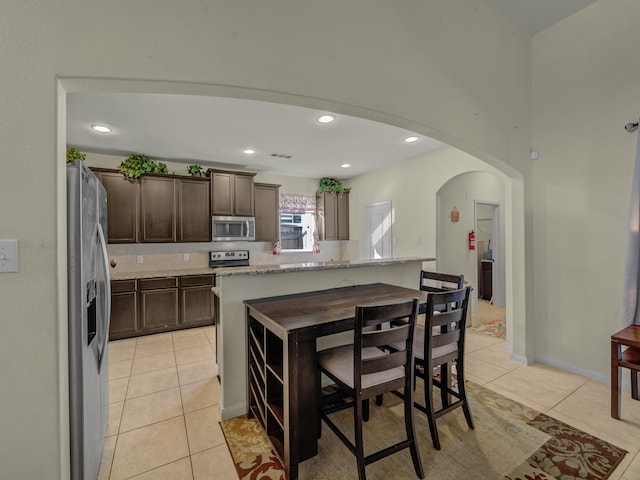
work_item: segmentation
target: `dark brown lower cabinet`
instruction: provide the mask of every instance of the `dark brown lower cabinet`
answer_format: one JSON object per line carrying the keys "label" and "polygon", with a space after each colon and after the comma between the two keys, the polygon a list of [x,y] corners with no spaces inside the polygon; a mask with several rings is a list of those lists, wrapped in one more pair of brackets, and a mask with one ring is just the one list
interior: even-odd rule
{"label": "dark brown lower cabinet", "polygon": [[186,276],[180,278],[180,300],[181,306],[180,325],[184,327],[191,326],[200,326],[214,324],[211,286],[213,286],[213,275],[205,275],[203,276]]}
{"label": "dark brown lower cabinet", "polygon": [[115,281],[111,282],[111,309],[110,338],[111,340],[126,338],[135,334],[138,328],[137,323],[138,302],[137,279],[129,280]]}
{"label": "dark brown lower cabinet", "polygon": [[177,277],[165,277],[167,278],[142,279],[139,281],[140,287],[140,330],[146,333],[167,330],[178,327],[178,290]]}
{"label": "dark brown lower cabinet", "polygon": [[482,285],[481,298],[488,300],[491,300],[492,296],[492,270],[493,262],[484,260],[481,262],[482,268]]}
{"label": "dark brown lower cabinet", "polygon": [[112,281],[110,339],[113,340],[149,334],[215,324],[211,288],[214,283],[214,275],[191,275],[193,276],[169,277]]}

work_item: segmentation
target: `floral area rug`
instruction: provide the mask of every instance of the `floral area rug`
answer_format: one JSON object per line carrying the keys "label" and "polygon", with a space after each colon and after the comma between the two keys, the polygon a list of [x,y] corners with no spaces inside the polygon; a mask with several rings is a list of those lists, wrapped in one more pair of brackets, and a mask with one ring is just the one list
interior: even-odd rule
{"label": "floral area rug", "polygon": [[[433,448],[425,416],[416,412],[415,420],[420,452],[426,479],[449,480],[469,479],[480,480],[607,480],[625,455],[625,451],[609,443],[471,382],[467,382],[467,391],[475,429],[468,428],[460,408],[438,419],[438,429],[442,448],[439,452]],[[243,416],[220,422],[240,480],[285,480],[284,470],[264,431],[256,420]],[[352,480],[357,477],[355,458],[331,431],[324,426],[318,445],[318,455],[301,463],[299,475],[300,480]],[[403,438],[403,408],[401,400],[393,395],[385,395],[383,407],[372,405],[369,422],[364,425],[365,453],[370,453]],[[409,453],[407,449],[367,466],[368,480],[416,479]],[[346,434],[352,438],[352,411],[346,410],[333,415],[334,420]],[[418,390],[416,398],[421,398],[422,392]]]}
{"label": "floral area rug", "polygon": [[485,323],[479,326],[473,328],[482,333],[495,337],[503,339],[507,338],[506,337],[506,328],[504,319],[497,319]]}

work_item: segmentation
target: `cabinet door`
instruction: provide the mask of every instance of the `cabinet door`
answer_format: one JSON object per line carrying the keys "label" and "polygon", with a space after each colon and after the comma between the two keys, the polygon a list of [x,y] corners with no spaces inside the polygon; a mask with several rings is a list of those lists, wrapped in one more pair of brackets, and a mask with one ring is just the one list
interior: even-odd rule
{"label": "cabinet door", "polygon": [[255,203],[256,235],[256,241],[261,241],[274,242],[279,240],[279,234],[280,230],[279,221],[279,185],[255,183]]}
{"label": "cabinet door", "polygon": [[324,192],[317,195],[317,210],[319,218],[320,229],[319,236],[320,240],[338,240],[337,201],[337,195],[328,192]]}
{"label": "cabinet door", "polygon": [[203,286],[198,286],[181,288],[181,315],[180,322],[182,326],[210,325],[213,324],[212,295],[210,284]]}
{"label": "cabinet door", "polygon": [[234,215],[241,216],[254,216],[254,180],[252,175],[248,175],[236,174],[234,181]]}
{"label": "cabinet door", "polygon": [[173,329],[178,326],[178,288],[166,289],[141,291],[140,328],[141,331],[157,331]]}
{"label": "cabinet door", "polygon": [[211,219],[210,210],[210,188],[209,181],[205,179],[178,179],[178,217],[177,242],[206,242],[210,241],[211,233],[210,223]]}
{"label": "cabinet door", "polygon": [[107,193],[108,209],[108,226],[107,231],[108,239],[108,243],[136,243],[138,239],[139,209],[139,182],[124,176],[121,172],[115,172],[95,171],[96,174],[103,185]]}
{"label": "cabinet door", "polygon": [[211,215],[233,215],[233,201],[234,179],[234,175],[229,173],[215,172],[211,172]]}
{"label": "cabinet door", "polygon": [[172,178],[167,178],[151,176],[143,176],[141,182],[141,203],[142,225],[142,242],[176,242],[176,181]]}
{"label": "cabinet door", "polygon": [[135,335],[137,331],[138,296],[136,290],[136,280],[111,281],[112,290],[111,301],[111,314],[109,334],[109,339],[112,340],[129,337]]}
{"label": "cabinet door", "polygon": [[341,195],[337,195],[337,238],[340,240],[349,240],[349,198],[347,194],[343,194]]}

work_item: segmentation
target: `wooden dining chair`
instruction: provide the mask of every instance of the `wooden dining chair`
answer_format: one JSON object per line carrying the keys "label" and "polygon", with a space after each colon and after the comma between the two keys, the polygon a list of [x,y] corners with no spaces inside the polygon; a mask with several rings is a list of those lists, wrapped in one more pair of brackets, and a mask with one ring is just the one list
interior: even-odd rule
{"label": "wooden dining chair", "polygon": [[[356,457],[359,480],[366,480],[365,466],[408,447],[416,473],[420,479],[425,477],[417,446],[414,423],[413,396],[414,384],[412,347],[418,308],[418,298],[404,303],[356,307],[354,344],[335,347],[318,352],[318,368],[337,385],[340,396],[349,396],[351,401],[335,402],[336,394],[320,398],[319,416]],[[402,388],[405,394],[404,413],[406,439],[369,455],[364,456],[363,419],[363,406],[370,398]],[[330,417],[331,413],[353,407],[355,444],[343,433]],[[383,348],[390,343],[396,343],[399,348],[392,352]],[[378,329],[379,324],[393,322],[394,326],[390,328]]]}
{"label": "wooden dining chair", "polygon": [[[424,327],[415,329],[414,352],[416,367],[416,375],[424,380],[424,391],[425,405],[416,404],[417,408],[426,413],[434,447],[440,451],[440,443],[436,423],[436,419],[460,407],[462,408],[469,428],[474,428],[466,394],[464,372],[464,348],[468,305],[471,287],[466,287],[462,289],[445,292],[435,292],[430,294],[427,299],[425,323]],[[434,387],[440,389],[442,405],[437,411],[435,408],[433,398]],[[434,369],[440,368],[440,379],[434,379]],[[452,364],[456,367],[455,382],[453,378]],[[440,305],[447,305],[448,309],[444,311],[439,310]],[[449,395],[458,400],[450,402]],[[454,383],[457,387],[456,391],[450,386]]]}
{"label": "wooden dining chair", "polygon": [[[420,276],[419,288],[424,291],[431,293],[462,289],[464,286],[464,275],[422,270]],[[453,365],[444,364],[440,366],[441,379],[451,380],[449,372]],[[424,314],[426,309],[426,305],[422,304],[419,311],[418,325],[424,325]],[[452,308],[453,305],[443,304],[434,306],[435,310],[441,312]],[[441,389],[441,396],[443,404],[449,402],[449,396],[446,389]],[[441,327],[435,327],[434,334],[440,333]],[[381,399],[377,399],[378,404]]]}
{"label": "wooden dining chair", "polygon": [[[450,290],[456,290],[464,288],[464,275],[460,274],[454,274],[437,272],[421,270],[420,274],[419,289],[428,292],[440,292]],[[436,306],[436,309],[442,310],[446,310],[447,306],[446,305]],[[422,306],[420,310],[422,314],[426,306]]]}
{"label": "wooden dining chair", "polygon": [[[425,404],[414,403],[416,408],[426,414],[434,447],[439,450],[441,449],[436,423],[436,419],[460,407],[462,408],[468,425],[472,430],[474,427],[466,395],[464,375],[464,346],[468,305],[471,286],[456,290],[433,292],[429,294],[426,304],[424,326],[417,324],[414,339],[415,375],[424,381],[424,396]],[[434,388],[439,388],[441,395],[441,406],[436,410],[433,398]],[[453,380],[453,370],[452,365],[456,365],[455,382]],[[441,378],[433,378],[437,368]],[[400,344],[391,344],[392,349],[398,348]],[[402,398],[404,393],[394,392]],[[454,382],[457,389],[451,388]],[[451,397],[457,399],[451,403]],[[442,309],[443,304],[446,308]]]}
{"label": "wooden dining chair", "polygon": [[621,408],[620,373],[622,367],[630,369],[631,378],[631,395],[633,399],[640,400],[638,388],[638,376],[640,373],[640,325],[631,325],[611,336],[611,418],[620,419]]}

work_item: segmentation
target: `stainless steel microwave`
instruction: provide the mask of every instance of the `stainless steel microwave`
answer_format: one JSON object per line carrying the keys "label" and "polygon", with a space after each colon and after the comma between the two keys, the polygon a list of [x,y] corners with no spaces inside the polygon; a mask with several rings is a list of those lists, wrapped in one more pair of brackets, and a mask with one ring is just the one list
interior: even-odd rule
{"label": "stainless steel microwave", "polygon": [[223,216],[212,216],[212,241],[255,241],[255,217]]}

